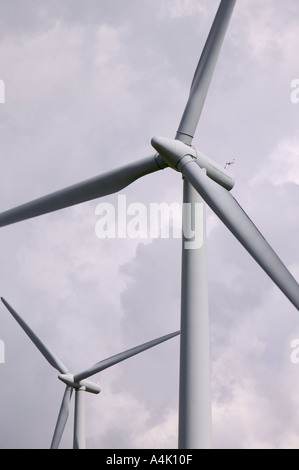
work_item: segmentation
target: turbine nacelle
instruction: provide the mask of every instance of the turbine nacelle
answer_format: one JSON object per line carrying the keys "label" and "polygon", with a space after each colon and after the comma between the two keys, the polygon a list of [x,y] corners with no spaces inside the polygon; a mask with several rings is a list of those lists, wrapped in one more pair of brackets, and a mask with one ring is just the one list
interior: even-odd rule
{"label": "turbine nacelle", "polygon": [[153,137],[151,143],[157,152],[162,156],[169,166],[178,171],[181,171],[184,165],[192,161],[196,162],[200,168],[205,169],[207,174],[210,178],[229,191],[234,187],[235,182],[233,176],[227,171],[215,162],[193,147],[189,146],[178,140],[161,137]]}
{"label": "turbine nacelle", "polygon": [[86,392],[88,392],[96,394],[100,393],[101,390],[99,386],[93,382],[85,379],[83,380],[77,381],[75,380],[75,376],[69,373],[64,373],[66,374],[60,374],[58,377],[61,381],[70,386],[76,389],[80,389],[84,388]]}

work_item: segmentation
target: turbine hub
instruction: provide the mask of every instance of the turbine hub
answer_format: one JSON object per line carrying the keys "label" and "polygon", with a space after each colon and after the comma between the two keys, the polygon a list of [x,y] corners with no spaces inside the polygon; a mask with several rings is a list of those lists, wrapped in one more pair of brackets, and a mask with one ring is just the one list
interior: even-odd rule
{"label": "turbine hub", "polygon": [[66,374],[60,374],[58,377],[61,381],[65,383],[65,384],[77,389],[83,388],[88,392],[96,394],[100,393],[101,390],[99,386],[93,382],[85,379],[79,381],[75,381],[74,379],[74,375],[73,375],[69,373],[64,373]]}
{"label": "turbine hub", "polygon": [[227,171],[215,162],[193,147],[189,146],[178,140],[174,139],[169,139],[161,137],[153,137],[151,143],[152,145],[158,153],[162,156],[169,166],[180,172],[185,165],[191,162],[196,162],[200,168],[205,169],[207,176],[229,191],[233,188],[235,182],[233,176]]}

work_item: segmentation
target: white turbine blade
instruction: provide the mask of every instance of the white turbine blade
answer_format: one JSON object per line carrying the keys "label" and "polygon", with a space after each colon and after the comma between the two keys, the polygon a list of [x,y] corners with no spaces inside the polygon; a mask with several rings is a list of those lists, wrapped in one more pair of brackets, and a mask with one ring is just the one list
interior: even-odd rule
{"label": "white turbine blade", "polygon": [[125,360],[146,350],[155,346],[176,336],[180,334],[180,330],[176,332],[172,333],[150,341],[143,344],[120,353],[99,362],[90,368],[84,371],[79,373],[74,376],[74,381],[78,382],[95,374],[120,362]]}
{"label": "white turbine blade", "polygon": [[3,303],[18,323],[42,354],[51,365],[61,373],[66,373],[68,370],[60,360],[50,351],[33,331],[20,316],[6,301],[6,300],[1,297]]}
{"label": "white turbine blade", "polygon": [[71,401],[72,394],[73,388],[69,386],[67,386],[64,393],[59,413],[51,445],[51,449],[57,449],[59,446],[65,427],[69,414],[70,401]]}
{"label": "white turbine blade", "polygon": [[193,161],[185,165],[181,170],[183,174],[232,233],[263,269],[286,296],[295,307],[299,310],[299,286],[297,282],[277,255],[239,204],[231,194],[225,189],[207,177],[204,171]]}
{"label": "white turbine blade", "polygon": [[1,213],[0,214],[0,227],[8,225],[75,205],[117,192],[129,185],[141,177],[159,170],[166,166],[159,166],[159,158],[154,155],[144,159],[106,173],[44,196]]}
{"label": "white turbine blade", "polygon": [[208,177],[205,169],[201,169],[196,162],[196,151],[189,146],[175,140],[158,137],[152,139],[152,146],[163,156],[170,167],[180,171],[187,179],[210,207],[239,241],[282,291],[298,310],[299,308],[299,285],[277,255],[233,196],[222,186],[218,184]]}
{"label": "white turbine blade", "polygon": [[217,61],[222,45],[230,20],[236,1],[237,0],[222,0],[213,23],[194,76],[188,101],[186,106],[178,129],[176,138],[183,141],[188,144],[191,144],[195,132],[205,101]]}

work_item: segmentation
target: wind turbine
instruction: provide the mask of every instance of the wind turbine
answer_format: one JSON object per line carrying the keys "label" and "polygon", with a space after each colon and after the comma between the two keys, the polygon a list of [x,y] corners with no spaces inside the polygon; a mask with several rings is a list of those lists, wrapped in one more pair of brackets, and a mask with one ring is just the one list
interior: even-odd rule
{"label": "wind turbine", "polygon": [[[299,285],[254,224],[231,194],[234,184],[231,174],[191,145],[201,114],[226,32],[237,0],[221,0],[219,7],[195,72],[186,106],[183,113],[175,138],[154,137],[151,142],[157,153],[141,160],[53,193],[4,212],[0,216],[0,226],[4,226],[117,192],[145,175],[170,167],[183,175],[183,218],[188,226],[192,226],[194,212],[199,204],[210,207],[296,308],[299,309]],[[206,238],[204,217],[203,221],[201,246],[195,249],[187,249],[183,232],[182,263],[180,371],[179,424],[179,448],[208,448],[212,447],[210,381],[209,328],[208,293],[206,266]]]}
{"label": "wind turbine", "polygon": [[100,393],[100,389],[97,384],[87,379],[92,376],[125,360],[172,338],[179,335],[179,331],[163,336],[132,348],[105,359],[97,363],[83,371],[73,374],[69,370],[53,352],[48,348],[15,310],[9,305],[5,299],[1,298],[3,303],[12,315],[48,362],[59,372],[58,378],[66,385],[51,445],[51,449],[58,449],[69,414],[69,408],[73,390],[75,390],[75,407],[74,422],[73,449],[81,449],[85,448],[85,396],[84,392],[88,392],[96,394]]}

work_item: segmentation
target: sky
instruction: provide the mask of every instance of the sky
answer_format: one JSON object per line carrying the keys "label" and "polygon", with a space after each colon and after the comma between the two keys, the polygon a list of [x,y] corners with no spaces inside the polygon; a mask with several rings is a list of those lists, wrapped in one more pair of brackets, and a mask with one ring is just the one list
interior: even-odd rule
{"label": "sky", "polygon": [[[152,154],[151,139],[155,134],[173,139],[186,103],[193,75],[218,5],[218,0],[101,0],[39,0],[0,0],[0,78],[5,86],[5,101],[0,103],[1,177],[0,212]],[[26,321],[42,340],[73,372],[79,372],[102,359],[180,328],[181,239],[156,237],[100,238],[96,230],[99,219],[99,204],[106,202],[117,211],[121,195],[128,207],[137,203],[148,211],[152,203],[182,204],[182,179],[178,173],[167,169],[140,179],[117,194],[8,226],[0,229],[0,293]],[[297,280],[299,276],[298,235],[299,157],[299,98],[298,27],[298,0],[238,0],[236,5],[193,143],[195,147],[222,165],[235,160],[230,169],[237,183],[231,191]],[[295,308],[207,207],[208,265],[210,326],[213,447],[219,449],[293,449],[299,446],[299,366],[295,349],[299,344],[299,316]],[[99,395],[86,394],[86,448],[107,449],[178,448],[179,336],[94,376],[102,389]],[[0,311],[0,338],[5,356],[0,363],[0,449],[40,449],[49,448],[64,388],[53,370],[2,304]],[[72,410],[60,447],[72,448]]]}

